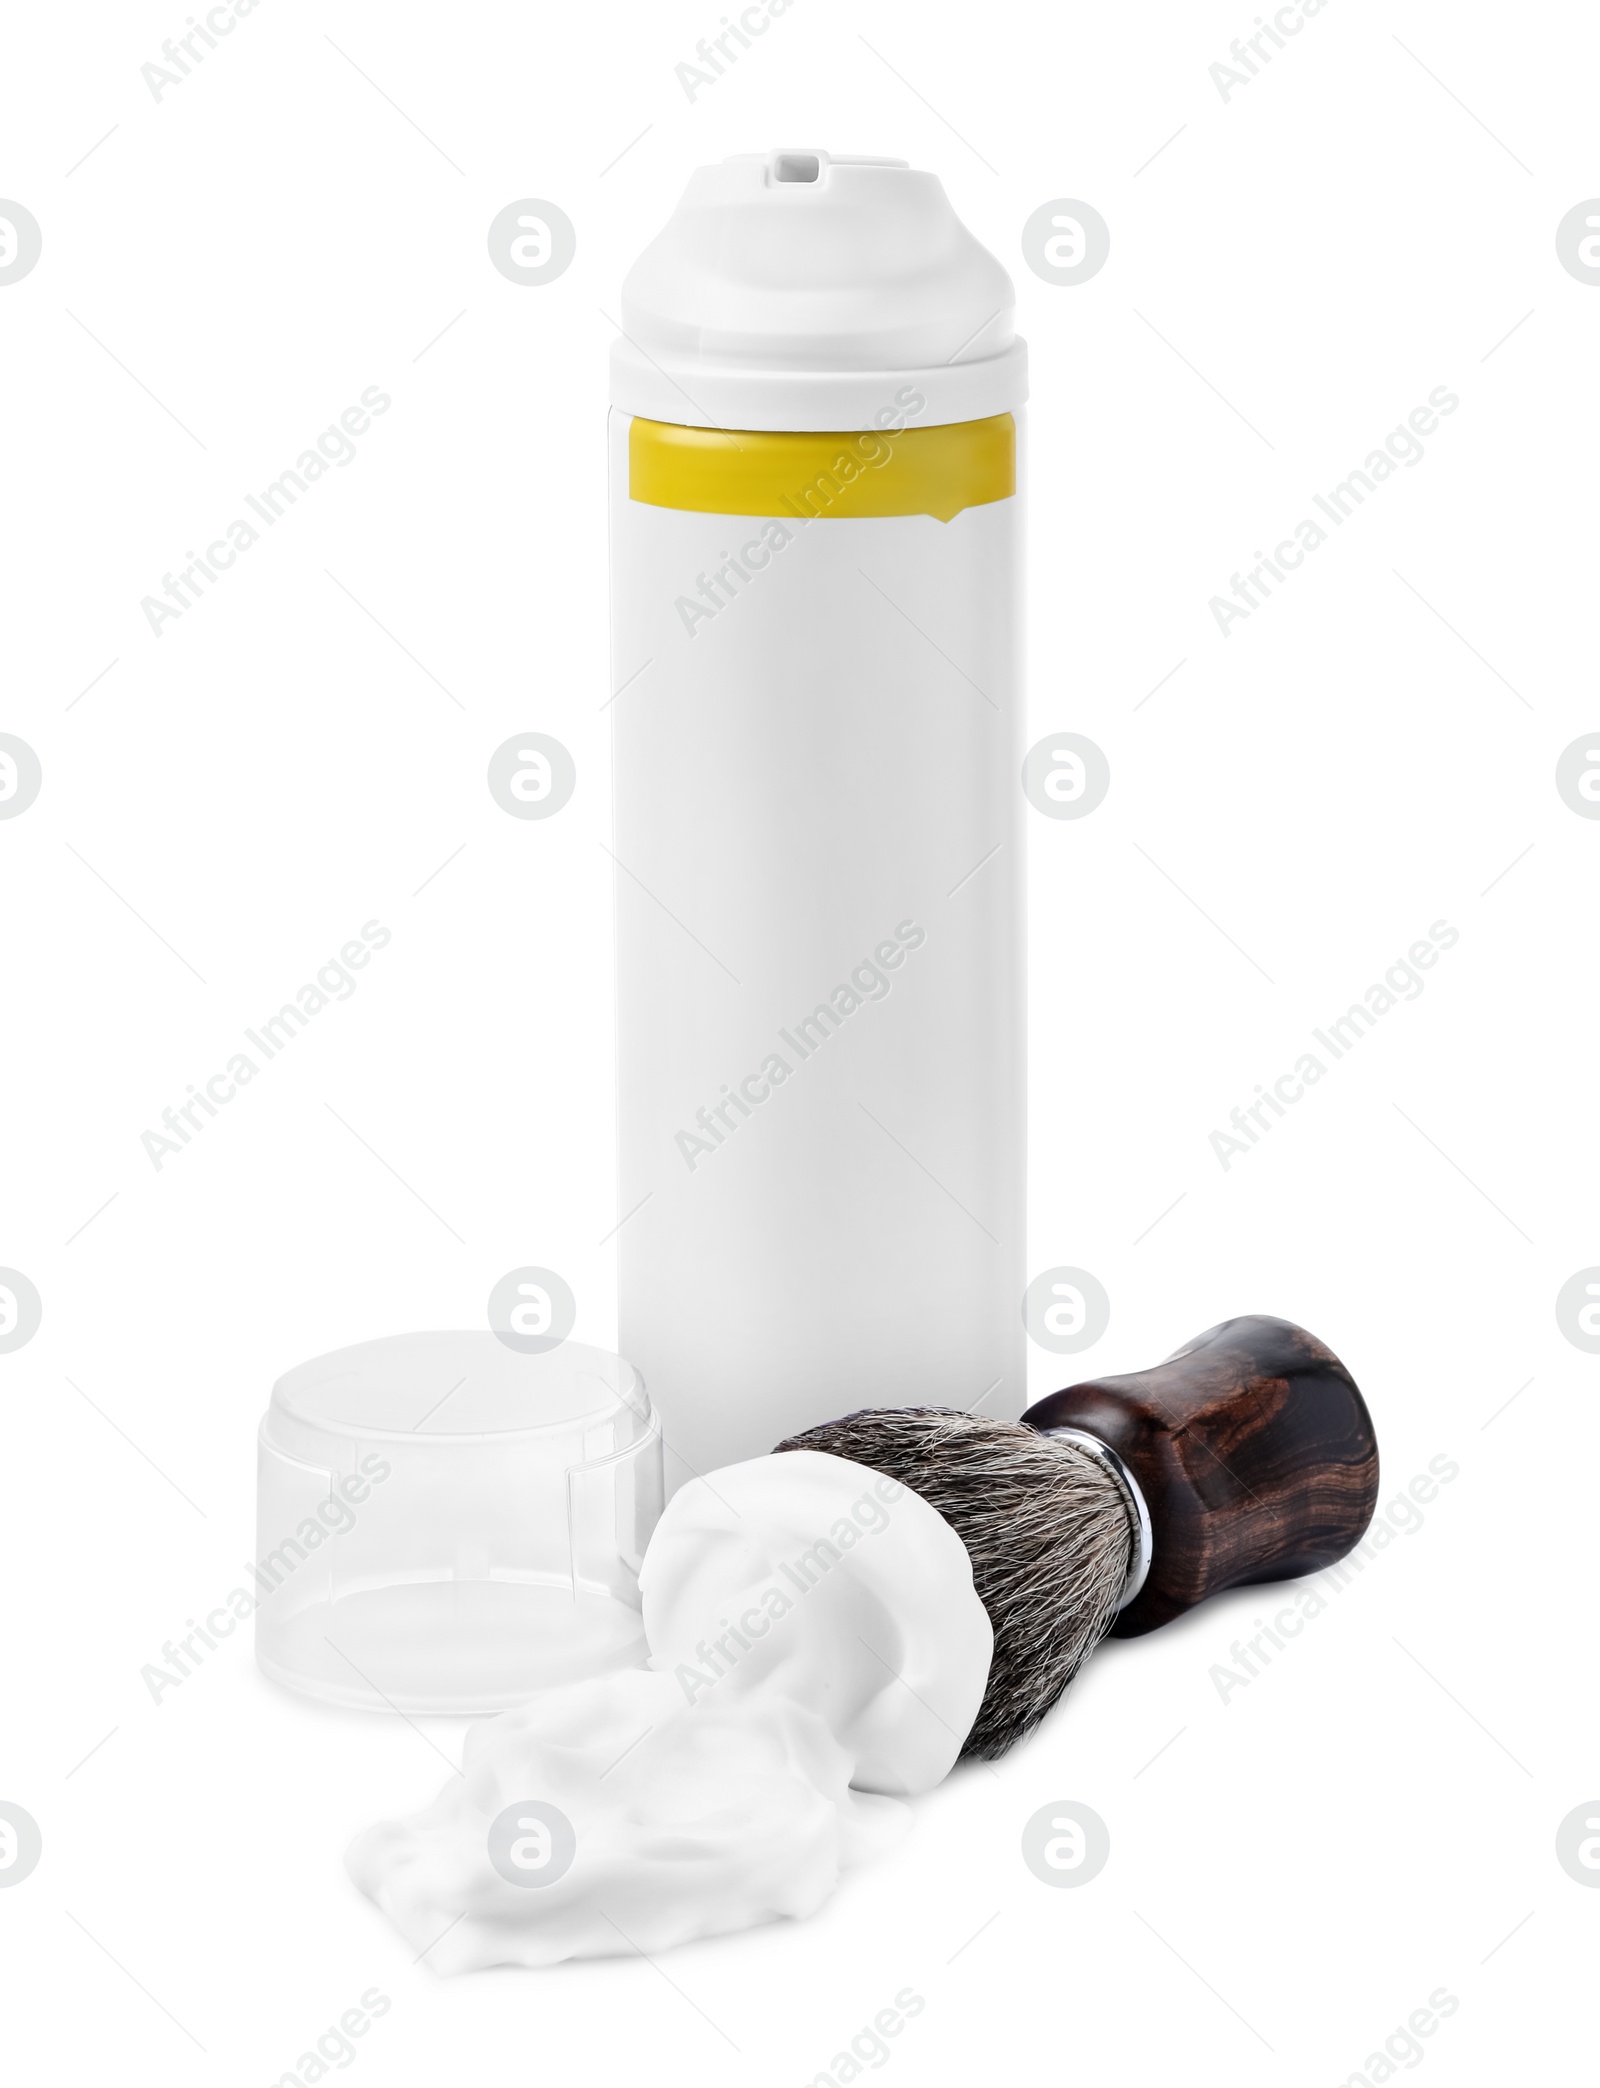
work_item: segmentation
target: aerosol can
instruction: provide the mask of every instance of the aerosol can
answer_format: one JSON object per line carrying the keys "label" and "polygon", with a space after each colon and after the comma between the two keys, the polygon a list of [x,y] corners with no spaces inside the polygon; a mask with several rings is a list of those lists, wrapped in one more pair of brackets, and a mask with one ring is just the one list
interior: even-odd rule
{"label": "aerosol can", "polygon": [[610,435],[619,1113],[619,1339],[662,1417],[669,1488],[856,1406],[936,1403],[1014,1418],[1024,1403],[1025,1076],[1020,668],[1021,440],[1027,369],[1007,273],[960,224],[937,178],[896,161],[805,150],[735,157],[695,173],[673,217],[627,275],[612,360]]}

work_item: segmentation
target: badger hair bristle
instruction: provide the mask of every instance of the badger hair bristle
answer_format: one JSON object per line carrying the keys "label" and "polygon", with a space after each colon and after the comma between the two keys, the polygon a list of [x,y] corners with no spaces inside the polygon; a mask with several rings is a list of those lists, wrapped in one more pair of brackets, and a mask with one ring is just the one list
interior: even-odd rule
{"label": "badger hair bristle", "polygon": [[934,1507],[960,1535],[971,1558],[974,1584],[994,1629],[994,1651],[985,1696],[961,1753],[988,1758],[1000,1755],[1047,1714],[1114,1620],[1133,1552],[1128,1507],[1114,1478],[1086,1451],[1027,1427],[950,1409],[909,1407],[860,1411],[792,1436],[776,1446],[778,1451],[811,1450],[845,1458],[904,1483]]}

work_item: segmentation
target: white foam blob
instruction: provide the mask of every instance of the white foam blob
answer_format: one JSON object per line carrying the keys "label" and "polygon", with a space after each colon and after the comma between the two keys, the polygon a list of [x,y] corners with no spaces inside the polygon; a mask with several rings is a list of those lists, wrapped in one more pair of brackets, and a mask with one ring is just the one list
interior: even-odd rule
{"label": "white foam blob", "polygon": [[[993,1638],[960,1537],[920,1496],[853,1463],[818,1453],[792,1452],[726,1468],[684,1487],[667,1507],[646,1554],[640,1581],[653,1666],[552,1688],[468,1732],[461,1771],[422,1814],[369,1828],[348,1852],[350,1874],[439,1972],[645,1951],[817,1910],[845,1871],[898,1839],[911,1817],[899,1798],[931,1788],[952,1768],[986,1685]],[[489,1858],[490,1827],[504,1812],[529,1803],[555,1808],[572,1824],[572,1861],[547,1883],[512,1883]]]}
{"label": "white foam blob", "polygon": [[817,1452],[794,1452],[728,1467],[684,1487],[667,1506],[640,1572],[645,1626],[653,1667],[675,1670],[693,1702],[721,1692],[766,1696],[775,1690],[817,1711],[854,1763],[850,1781],[858,1788],[901,1796],[927,1790],[948,1775],[981,1703],[994,1642],[988,1617],[972,1586],[970,1555],[951,1526],[917,1494],[852,1462]]}

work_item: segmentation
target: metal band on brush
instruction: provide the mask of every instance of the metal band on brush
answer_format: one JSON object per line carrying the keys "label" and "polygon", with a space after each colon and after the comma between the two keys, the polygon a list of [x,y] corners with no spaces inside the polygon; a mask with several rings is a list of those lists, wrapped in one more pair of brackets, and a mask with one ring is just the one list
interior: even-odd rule
{"label": "metal band on brush", "polygon": [[1119,1612],[1132,1602],[1145,1584],[1153,1556],[1153,1530],[1148,1508],[1138,1484],[1122,1457],[1109,1445],[1091,1434],[1073,1427],[1055,1427],[1041,1432],[1049,1438],[1069,1443],[1094,1459],[1117,1485],[1123,1495],[1128,1512],[1133,1543],[1130,1567],[1118,1606]]}

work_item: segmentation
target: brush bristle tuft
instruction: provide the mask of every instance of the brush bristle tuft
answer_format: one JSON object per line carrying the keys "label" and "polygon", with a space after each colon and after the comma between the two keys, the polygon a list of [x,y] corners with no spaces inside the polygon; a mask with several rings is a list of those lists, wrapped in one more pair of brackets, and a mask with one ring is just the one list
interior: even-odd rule
{"label": "brush bristle tuft", "polygon": [[994,1652],[986,1692],[962,1753],[988,1758],[1000,1755],[1046,1715],[1113,1622],[1129,1568],[1133,1543],[1127,1508],[1118,1485],[1095,1459],[1079,1448],[1026,1427],[948,1409],[912,1407],[858,1412],[788,1438],[776,1450],[815,1450],[850,1460],[901,1482],[931,1504],[961,1536],[972,1561],[974,1583],[994,1630]]}

